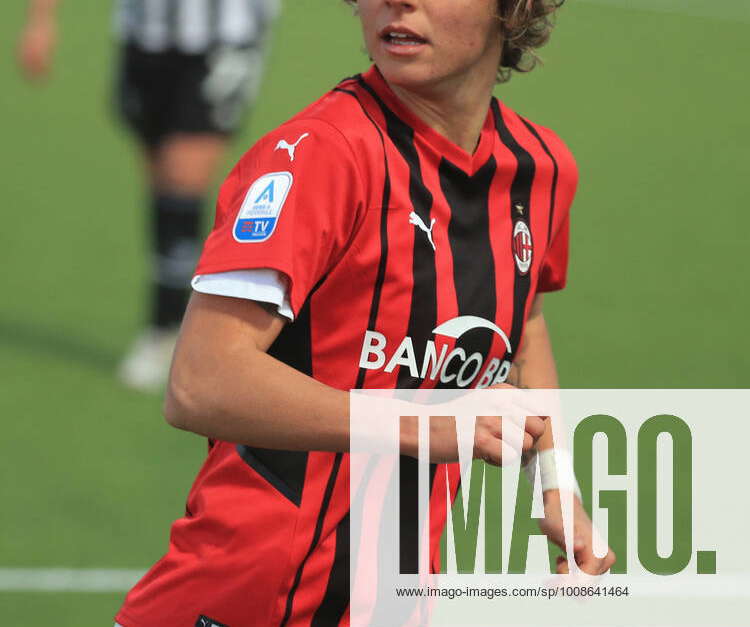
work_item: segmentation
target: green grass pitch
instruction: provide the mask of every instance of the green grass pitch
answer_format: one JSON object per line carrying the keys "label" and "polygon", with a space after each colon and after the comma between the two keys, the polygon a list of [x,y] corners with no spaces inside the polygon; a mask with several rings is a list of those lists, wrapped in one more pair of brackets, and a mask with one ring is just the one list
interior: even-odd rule
{"label": "green grass pitch", "polygon": [[[110,36],[109,3],[91,0],[63,3],[61,41],[54,78],[44,86],[28,86],[18,77],[11,51],[24,13],[19,1],[0,5],[0,87],[2,221],[0,247],[3,285],[0,300],[0,410],[2,428],[0,466],[0,567],[148,567],[165,549],[170,521],[181,514],[186,493],[206,450],[203,440],[168,428],[160,416],[160,399],[123,390],[114,379],[113,370],[144,315],[145,215],[134,144],[112,119],[109,101],[115,50]],[[627,2],[581,2],[566,5],[551,43],[543,52],[546,66],[499,89],[497,94],[522,114],[559,132],[578,158],[582,182],[573,212],[570,288],[547,299],[547,313],[564,387],[747,387],[749,369],[747,240],[750,231],[748,138],[747,28],[750,17],[745,2],[671,2],[660,13],[624,7]],[[224,170],[262,133],[283,121],[342,78],[367,67],[357,23],[337,0],[288,0],[277,28],[260,101],[236,143]],[[0,614],[8,625],[67,627],[110,625],[123,594],[4,593],[0,593]]]}

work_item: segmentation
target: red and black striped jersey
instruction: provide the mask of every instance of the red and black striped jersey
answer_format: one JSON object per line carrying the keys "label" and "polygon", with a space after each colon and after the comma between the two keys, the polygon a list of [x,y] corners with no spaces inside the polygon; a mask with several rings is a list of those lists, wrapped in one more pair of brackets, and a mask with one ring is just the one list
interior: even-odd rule
{"label": "red and black striped jersey", "polygon": [[[553,132],[526,120],[493,98],[474,154],[469,154],[436,132],[401,104],[375,67],[365,74],[347,80],[256,143],[240,160],[220,190],[214,226],[196,271],[200,275],[246,269],[271,268],[286,278],[294,321],[286,326],[269,352],[282,361],[334,388],[482,388],[505,379],[522,340],[525,319],[536,293],[559,289],[565,285],[568,250],[569,209],[577,186],[577,169],[571,153]],[[349,564],[349,467],[346,453],[273,451],[215,441],[189,495],[186,517],[174,522],[169,551],[130,593],[117,620],[125,627],[193,625],[201,615],[228,626],[348,624]],[[416,523],[402,513],[401,572],[416,572]],[[403,457],[401,466],[402,490],[413,490],[416,513],[417,461]],[[445,503],[445,481],[434,481],[432,498]],[[431,525],[444,525],[445,511]],[[432,563],[439,559],[434,545]]]}

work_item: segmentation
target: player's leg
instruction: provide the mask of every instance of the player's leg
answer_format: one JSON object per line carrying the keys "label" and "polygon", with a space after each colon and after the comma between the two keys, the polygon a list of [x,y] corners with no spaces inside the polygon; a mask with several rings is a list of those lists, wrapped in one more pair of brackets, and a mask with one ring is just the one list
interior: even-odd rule
{"label": "player's leg", "polygon": [[166,379],[173,346],[190,290],[190,282],[202,241],[202,209],[231,134],[237,129],[249,103],[254,99],[262,63],[261,50],[223,48],[204,55],[175,55],[172,76],[175,80],[170,93],[170,102],[159,110],[161,136],[149,152],[148,167],[151,178],[151,229],[152,273],[150,292],[150,324],[137,340],[121,366],[120,376],[128,385],[144,389],[158,388]]}
{"label": "player's leg", "polygon": [[151,237],[153,257],[153,274],[151,296],[151,326],[165,330],[173,329],[179,325],[187,302],[191,278],[202,244],[202,213],[210,187],[227,146],[227,138],[223,135],[211,133],[176,133],[164,139],[154,159],[154,174],[151,222]]}
{"label": "player's leg", "polygon": [[[118,113],[137,140],[146,183],[148,204],[153,206],[155,202],[154,184],[158,178],[157,160],[165,126],[164,113],[170,100],[169,94],[175,89],[174,56],[167,53],[153,53],[144,51],[133,44],[127,44],[122,48],[117,77],[115,97]],[[169,360],[174,343],[174,330],[160,329],[150,324],[138,336],[120,365],[119,376],[128,385],[141,389],[157,388],[163,378],[163,363]]]}

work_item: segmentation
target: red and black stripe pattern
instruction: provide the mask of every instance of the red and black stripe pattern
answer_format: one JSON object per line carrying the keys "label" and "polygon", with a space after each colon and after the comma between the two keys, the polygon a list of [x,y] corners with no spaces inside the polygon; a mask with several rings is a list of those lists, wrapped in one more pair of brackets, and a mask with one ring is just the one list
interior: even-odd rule
{"label": "red and black stripe pattern", "polygon": [[[568,213],[578,179],[574,161],[564,144],[549,130],[531,123],[493,99],[474,152],[466,152],[429,127],[398,100],[376,69],[346,81],[255,145],[222,188],[216,222],[199,269],[214,272],[260,267],[274,268],[288,277],[296,317],[270,350],[276,358],[334,388],[437,389],[484,387],[503,380],[523,341],[524,323],[536,293],[562,288],[566,277]],[[121,616],[123,624],[192,624],[199,615],[211,616],[232,627],[269,625],[321,627],[348,623],[350,565],[350,478],[349,457],[346,453],[273,451],[216,441],[189,496],[189,516],[174,523],[170,552],[131,593]],[[276,234],[262,244],[243,245],[231,240],[231,226],[250,185],[262,176],[287,170],[294,182]],[[399,572],[417,573],[419,544],[416,459],[402,456],[398,469],[400,491],[382,497],[399,511]],[[455,495],[459,476],[455,465],[430,466],[430,564],[439,565],[438,540],[446,518],[446,494]],[[281,140],[295,141],[306,133],[292,163],[286,150],[274,150]],[[305,250],[312,262],[301,264],[297,250]],[[375,524],[371,543],[383,543]],[[216,576],[232,585],[215,586]],[[368,484],[357,498],[368,498]],[[386,624],[375,614],[371,624]]]}

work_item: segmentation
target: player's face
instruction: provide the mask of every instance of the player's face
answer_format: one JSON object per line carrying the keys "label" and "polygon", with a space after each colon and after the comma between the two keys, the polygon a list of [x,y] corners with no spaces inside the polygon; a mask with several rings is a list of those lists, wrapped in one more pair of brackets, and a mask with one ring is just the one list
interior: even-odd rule
{"label": "player's face", "polygon": [[406,89],[421,90],[462,85],[469,74],[476,81],[491,84],[495,78],[502,48],[497,0],[358,0],[358,7],[368,51],[388,82]]}

